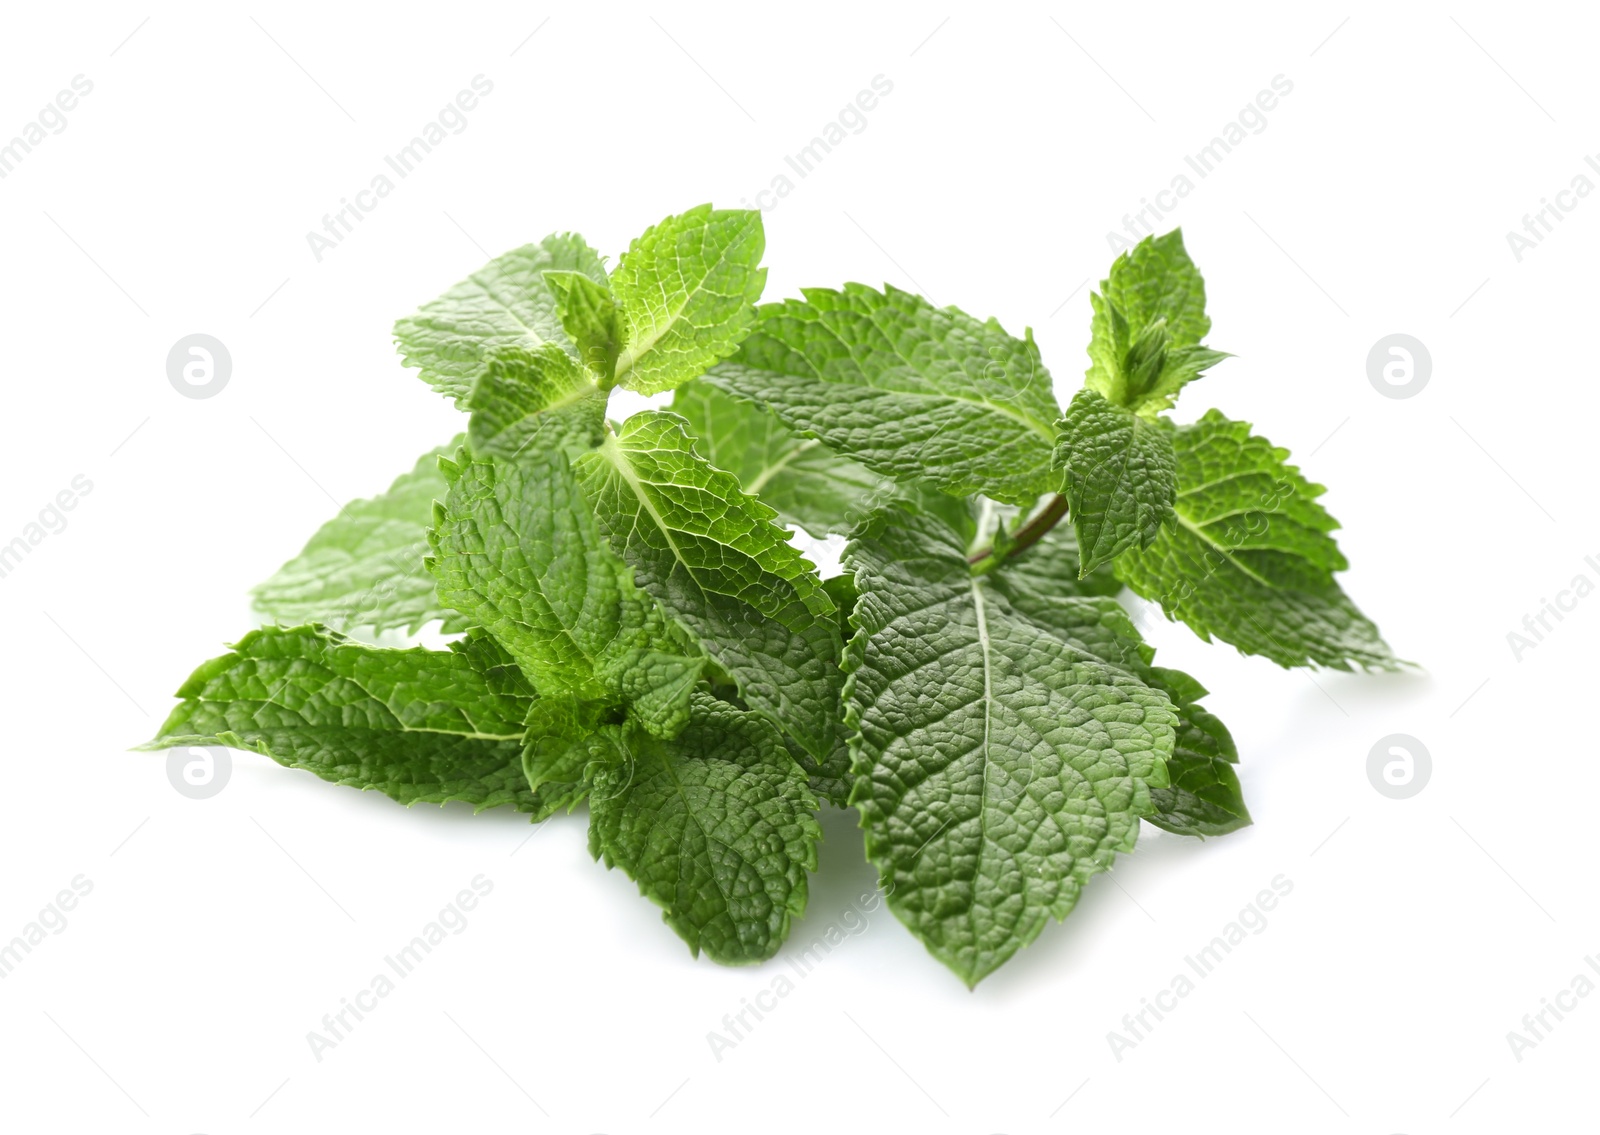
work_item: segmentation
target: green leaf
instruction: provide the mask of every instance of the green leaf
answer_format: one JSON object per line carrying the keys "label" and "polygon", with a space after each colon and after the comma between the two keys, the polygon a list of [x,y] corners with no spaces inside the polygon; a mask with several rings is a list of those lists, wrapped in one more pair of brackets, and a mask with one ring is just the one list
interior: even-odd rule
{"label": "green leaf", "polygon": [[572,343],[562,328],[555,291],[545,277],[547,270],[572,270],[603,284],[606,278],[602,259],[576,234],[555,234],[500,256],[410,316],[397,321],[393,332],[406,366],[420,367],[423,380],[463,405],[492,351],[505,345],[535,348],[548,341],[568,349]]}
{"label": "green leaf", "polygon": [[860,464],[837,455],[819,441],[797,435],[758,405],[726,394],[702,377],[677,388],[671,408],[687,420],[698,451],[713,465],[734,474],[744,491],[776,510],[782,523],[796,525],[817,537],[832,533],[847,533],[876,500],[891,491],[893,485]]}
{"label": "green leaf", "polygon": [[717,665],[733,679],[747,705],[790,733],[812,759],[812,772],[843,742],[837,725],[840,645],[834,609],[811,564],[789,543],[772,510],[742,492],[733,474],[715,468],[695,451],[683,418],[658,410],[633,415],[597,450],[580,457],[574,465],[603,530],[634,572],[637,584],[699,641]]}
{"label": "green leaf", "polygon": [[1197,702],[1208,692],[1195,679],[1180,671],[1151,666],[1143,673],[1147,680],[1165,690],[1179,709],[1181,719],[1172,756],[1167,760],[1170,786],[1151,791],[1157,811],[1146,819],[1158,827],[1176,834],[1202,837],[1224,835],[1252,823],[1233,766],[1239,760],[1234,742],[1225,725]]}
{"label": "green leaf", "polygon": [[470,639],[445,651],[382,648],[356,643],[321,626],[251,630],[227,654],[202,664],[176,693],[181,700],[146,749],[218,745],[259,752],[286,766],[305,769],[336,783],[379,791],[402,803],[466,801],[480,810],[510,803],[518,812],[544,810],[524,778],[521,759],[523,720],[533,702],[531,691],[513,692],[501,664],[492,644]]}
{"label": "green leaf", "polygon": [[610,384],[622,344],[623,334],[615,302],[607,285],[579,272],[567,270],[545,272],[545,279],[555,289],[559,315],[563,328],[578,350],[578,356],[591,371]]}
{"label": "green leaf", "polygon": [[642,721],[655,730],[670,734],[686,720],[688,694],[705,661],[633,585],[628,569],[610,549],[562,451],[540,446],[514,460],[461,458],[441,464],[450,487],[431,536],[440,594],[495,636],[544,698],[569,695],[606,704],[637,702]]}
{"label": "green leaf", "polygon": [[857,283],[842,290],[805,289],[805,299],[761,306],[756,326],[731,362],[717,367],[709,380],[727,393],[763,404],[791,428],[897,481],[922,478],[950,495],[985,494],[1001,502],[1026,506],[1058,485],[1060,475],[1053,470],[1054,423],[1061,413],[1030,331],[1021,341],[1007,334],[994,319],[984,323],[954,308],[937,309],[920,297],[891,287],[881,293]]}
{"label": "green leaf", "polygon": [[1087,596],[1115,596],[1124,588],[1107,564],[1083,572],[1075,535],[1070,526],[1063,524],[1051,529],[1031,547],[1007,557],[1002,571],[1009,584],[1024,583],[1042,593],[1060,597]]}
{"label": "green leaf", "polygon": [[1289,453],[1214,410],[1193,425],[1176,428],[1172,435],[1178,470],[1175,523],[1164,528],[1148,548],[1128,550],[1115,560],[1116,575],[1141,597],[1160,603],[1170,618],[1182,620],[1207,642],[1215,635],[1246,653],[1263,655],[1286,667],[1316,665],[1339,669],[1393,669],[1399,665],[1373,625],[1347,597],[1332,576],[1348,564],[1329,533],[1339,525],[1316,500],[1325,491],[1286,462]]}
{"label": "green leaf", "polygon": [[1135,332],[1164,319],[1174,347],[1198,345],[1210,331],[1211,323],[1205,311],[1206,298],[1203,279],[1185,249],[1180,228],[1162,235],[1146,237],[1133,249],[1118,256],[1101,288],[1102,295],[1122,313]]}
{"label": "green leaf", "polygon": [[558,345],[548,343],[532,350],[515,347],[497,349],[488,359],[485,370],[468,397],[471,413],[468,435],[473,453],[484,456],[516,457],[528,449],[560,453],[576,453],[599,444],[603,438],[606,398],[582,367]]}
{"label": "green leaf", "polygon": [[1210,328],[1203,281],[1183,245],[1180,229],[1157,237],[1148,237],[1116,260],[1099,293],[1092,293],[1091,362],[1085,385],[1113,404],[1151,416],[1172,406],[1181,387],[1228,355],[1199,345]]}
{"label": "green leaf", "polygon": [[767,272],[758,265],[764,250],[764,235],[758,210],[716,210],[704,205],[665,219],[636,239],[622,258],[610,280],[621,328],[622,349],[616,361],[615,378],[620,385],[646,395],[668,390],[704,372],[709,366],[731,354],[750,327]]}
{"label": "green leaf", "polygon": [[1175,461],[1169,427],[1112,404],[1093,389],[1079,390],[1060,423],[1057,461],[1066,471],[1066,495],[1083,560],[1081,569],[1084,575],[1131,547],[1147,547],[1165,522],[1171,520],[1176,489]]}
{"label": "green leaf", "polygon": [[815,869],[821,830],[814,815],[817,805],[800,767],[791,759],[777,730],[759,716],[697,692],[688,728],[673,742],[637,736],[625,763],[602,763],[595,774],[590,803],[592,853],[609,867],[620,867],[639,884],[640,892],[664,908],[664,920],[687,942],[694,956],[704,950],[714,961],[729,965],[770,959],[788,935],[791,919],[803,915],[807,897],[807,872]]}
{"label": "green leaf", "polygon": [[1052,626],[1033,620],[1014,605],[993,573],[972,577],[961,538],[949,525],[897,503],[859,529],[845,556],[861,594],[851,622],[859,629],[847,647],[846,719],[858,732],[852,743],[856,784],[851,800],[861,809],[868,858],[878,866],[890,907],[936,956],[972,986],[1072,908],[1084,883],[1135,844],[1140,818],[1154,812],[1152,790],[1167,785],[1164,760],[1172,752],[1177,715],[1169,699],[1118,663],[1127,646],[1119,637],[1110,599],[1058,599]]}
{"label": "green leaf", "polygon": [[465,630],[466,623],[438,599],[434,578],[424,564],[434,500],[443,497],[447,486],[438,467],[439,458],[461,445],[460,436],[449,445],[423,455],[412,470],[398,477],[386,492],[374,498],[352,501],[315,533],[302,551],[253,591],[255,605],[265,616],[288,625],[316,621],[347,633],[368,626],[376,633],[396,629],[414,634],[426,623],[443,619],[445,632]]}

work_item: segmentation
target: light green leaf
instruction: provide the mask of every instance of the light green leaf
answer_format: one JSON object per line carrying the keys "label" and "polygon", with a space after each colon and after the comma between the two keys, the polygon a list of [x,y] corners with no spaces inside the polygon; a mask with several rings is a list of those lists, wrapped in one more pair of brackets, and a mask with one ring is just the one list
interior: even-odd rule
{"label": "light green leaf", "polygon": [[1130,547],[1146,547],[1172,515],[1176,486],[1175,459],[1168,427],[1110,403],[1096,391],[1085,388],[1074,397],[1059,426],[1057,461],[1066,471],[1066,493],[1085,575]]}
{"label": "light green leaf", "polygon": [[431,536],[440,594],[495,636],[544,698],[569,695],[610,705],[638,699],[640,712],[652,728],[669,733],[685,720],[687,695],[705,661],[633,586],[628,570],[608,546],[561,450],[533,447],[516,460],[459,458],[441,465],[450,487]]}
{"label": "light green leaf", "polygon": [[837,725],[840,646],[833,605],[822,588],[813,566],[789,543],[772,510],[741,491],[733,474],[715,468],[695,451],[683,418],[662,411],[644,411],[629,418],[599,449],[579,458],[574,465],[603,531],[634,572],[637,585],[694,636],[719,667],[732,678],[746,703],[792,735],[810,757],[812,772],[843,742]]}
{"label": "light green leaf", "polygon": [[576,234],[555,234],[500,256],[410,316],[396,322],[394,335],[406,366],[420,367],[423,380],[463,405],[492,351],[503,346],[534,348],[551,341],[566,349],[572,344],[561,325],[556,295],[544,273],[551,270],[572,270],[603,284],[606,278],[602,259]]}
{"label": "light green leaf", "polygon": [[622,332],[621,351],[615,363],[615,381],[623,386],[646,395],[668,390],[704,372],[707,367],[731,354],[750,327],[767,272],[759,264],[764,248],[764,235],[758,210],[715,210],[704,204],[656,224],[633,242],[610,279]]}
{"label": "light green leaf", "polygon": [[146,749],[218,745],[259,752],[288,767],[307,769],[332,782],[379,791],[402,803],[466,801],[480,810],[508,803],[520,811],[544,811],[521,771],[523,721],[533,701],[531,691],[516,692],[492,643],[472,638],[445,651],[382,648],[355,643],[321,626],[251,630],[227,654],[202,664],[177,692],[181,700]]}
{"label": "light green leaf", "polygon": [[490,357],[467,402],[472,411],[468,434],[473,453],[483,456],[517,457],[526,450],[572,454],[598,445],[604,436],[605,397],[582,366],[558,346],[548,343],[532,350],[516,347],[498,348]]}
{"label": "light green leaf", "polygon": [[782,523],[797,525],[818,538],[830,533],[847,533],[869,509],[871,502],[890,493],[893,484],[860,464],[837,455],[818,440],[798,436],[760,406],[728,395],[702,377],[677,388],[671,408],[687,420],[698,451],[712,464],[735,475],[744,491],[776,510]]}
{"label": "light green leaf", "polygon": [[610,384],[623,341],[623,334],[615,302],[606,282],[598,282],[579,272],[564,270],[545,272],[545,279],[555,289],[559,314],[563,328],[578,350],[578,356],[606,385]]}
{"label": "light green leaf", "polygon": [[791,920],[803,914],[807,897],[807,872],[816,869],[816,846],[822,835],[814,815],[817,805],[801,769],[790,757],[777,730],[761,717],[697,692],[688,728],[673,742],[637,736],[625,763],[599,764],[590,799],[590,850],[609,867],[620,867],[639,884],[640,892],[664,908],[664,918],[697,955],[702,951],[722,964],[754,963],[772,957],[787,936]]}
{"label": "light green leaf", "polygon": [[1317,501],[1324,487],[1305,481],[1297,468],[1286,463],[1288,452],[1251,433],[1248,423],[1230,421],[1213,409],[1198,422],[1172,432],[1178,472],[1175,523],[1164,528],[1149,548],[1126,551],[1114,563],[1118,577],[1140,596],[1160,603],[1170,618],[1181,619],[1207,642],[1215,635],[1246,653],[1263,655],[1285,666],[1392,669],[1399,665],[1373,625],[1347,597],[1332,576],[1348,564],[1329,533],[1338,526]]}
{"label": "light green leaf", "polygon": [[1151,416],[1172,406],[1181,387],[1228,355],[1199,345],[1210,329],[1202,277],[1184,248],[1180,229],[1157,237],[1148,237],[1116,259],[1099,293],[1092,293],[1091,362],[1085,385],[1113,404]]}
{"label": "light green leaf", "polygon": [[412,470],[400,476],[383,495],[351,502],[315,533],[302,551],[253,591],[255,606],[267,617],[289,625],[318,621],[344,633],[371,627],[376,634],[397,628],[413,634],[432,620],[443,620],[445,632],[465,630],[467,623],[438,599],[434,578],[424,564],[434,500],[444,497],[446,485],[438,466],[440,456],[456,449],[463,439],[459,437],[450,445],[421,456]]}
{"label": "light green leaf", "polygon": [[842,290],[806,289],[804,299],[761,306],[757,324],[732,361],[716,368],[709,378],[721,391],[765,405],[792,429],[896,480],[923,479],[953,496],[981,493],[1008,504],[1028,505],[1060,483],[1051,463],[1059,408],[1030,332],[1018,341],[992,319],[984,323],[954,308],[937,309],[920,297],[891,287],[882,293],[856,283]]}
{"label": "light green leaf", "polygon": [[857,782],[851,800],[861,811],[868,858],[878,866],[890,907],[933,953],[972,986],[1073,908],[1083,884],[1135,844],[1139,819],[1154,812],[1151,790],[1166,786],[1165,758],[1172,752],[1177,714],[1169,699],[1119,663],[1128,646],[1119,636],[1111,599],[1059,599],[1049,626],[1019,611],[997,581],[1003,571],[972,577],[962,541],[949,525],[897,503],[859,529],[845,556],[860,591],[852,621],[858,629],[846,650],[846,714],[857,734],[851,745]]}

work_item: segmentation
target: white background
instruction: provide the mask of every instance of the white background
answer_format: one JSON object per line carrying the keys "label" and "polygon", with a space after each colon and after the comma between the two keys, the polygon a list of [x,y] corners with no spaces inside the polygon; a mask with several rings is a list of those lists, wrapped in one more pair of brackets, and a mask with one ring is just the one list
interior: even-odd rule
{"label": "white background", "polygon": [[[1505,240],[1600,147],[1591,55],[1596,28],[1573,6],[1371,6],[860,6],[263,6],[257,9],[32,5],[8,13],[0,85],[0,141],[82,73],[94,90],[0,185],[0,291],[6,370],[0,544],[19,534],[80,473],[94,488],[0,586],[7,736],[0,860],[0,939],[10,939],[80,873],[94,890],[0,985],[0,1121],[10,1130],[196,1132],[435,1129],[620,1132],[827,1128],[970,1132],[1188,1128],[1390,1133],[1531,1129],[1589,1113],[1600,996],[1587,998],[1518,1062],[1506,1037],[1600,952],[1592,873],[1593,687],[1600,598],[1587,598],[1519,662],[1505,637],[1600,555],[1592,513],[1594,281],[1600,198],[1585,199],[1519,263]],[[154,732],[183,676],[253,624],[246,595],[346,499],[375,493],[461,422],[392,352],[390,324],[495,254],[555,230],[576,229],[608,255],[667,212],[750,199],[878,74],[894,92],[766,217],[770,299],[848,280],[895,283],[1036,335],[1064,395],[1082,381],[1089,291],[1111,260],[1107,236],[1280,73],[1294,89],[1172,215],[1207,278],[1214,345],[1238,354],[1185,394],[1180,419],[1216,404],[1291,449],[1345,526],[1346,587],[1420,673],[1400,677],[1290,672],[1146,619],[1164,661],[1200,675],[1237,738],[1255,827],[1205,844],[1153,831],[1032,947],[970,994],[880,907],[720,1062],[706,1038],[875,887],[852,814],[831,812],[808,915],[777,962],[728,970],[691,957],[626,878],[589,861],[582,814],[531,830],[518,816],[398,806],[239,754],[225,791],[199,802],[173,791],[161,755],[125,751]],[[319,1063],[305,1037],[478,874],[494,889],[454,936]],[[495,87],[454,134],[319,264],[305,237],[479,73]],[[1107,1037],[1278,874],[1294,889],[1253,935],[1119,1063]],[[164,373],[169,346],[192,331],[218,336],[232,352],[231,382],[206,401],[179,396]],[[1368,750],[1390,733],[1412,734],[1432,753],[1432,780],[1410,800],[1386,799],[1367,780]],[[1397,330],[1428,345],[1434,373],[1417,397],[1385,398],[1367,380],[1368,349]]]}

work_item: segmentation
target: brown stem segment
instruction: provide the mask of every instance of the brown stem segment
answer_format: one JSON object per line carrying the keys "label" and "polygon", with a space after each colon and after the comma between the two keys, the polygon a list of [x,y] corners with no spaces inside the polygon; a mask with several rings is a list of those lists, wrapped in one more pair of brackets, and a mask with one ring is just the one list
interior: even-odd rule
{"label": "brown stem segment", "polygon": [[[1046,506],[1014,534],[1011,546],[1004,558],[1014,557],[1033,545],[1066,516],[1068,509],[1068,499],[1062,494],[1056,494]],[[968,556],[969,564],[976,565],[995,556],[992,546]]]}

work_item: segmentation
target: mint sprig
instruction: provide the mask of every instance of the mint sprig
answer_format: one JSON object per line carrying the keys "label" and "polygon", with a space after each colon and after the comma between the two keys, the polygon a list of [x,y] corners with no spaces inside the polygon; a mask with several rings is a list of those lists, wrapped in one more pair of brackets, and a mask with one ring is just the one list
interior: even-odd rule
{"label": "mint sprig", "polygon": [[[425,457],[380,497],[351,503],[255,594],[267,625],[194,672],[150,748],[225,744],[401,801],[514,807],[539,819],[587,804],[592,854],[631,875],[693,952],[730,965],[770,959],[805,909],[823,802],[856,808],[892,911],[955,974],[974,985],[1072,909],[1085,886],[1133,847],[1143,821],[1180,835],[1219,836],[1249,824],[1232,737],[1189,674],[1158,666],[1117,595],[1126,587],[1196,630],[1286,666],[1387,669],[1400,665],[1336,580],[1347,565],[1315,485],[1251,427],[1212,411],[1189,425],[1168,418],[1184,387],[1227,356],[1209,347],[1204,285],[1177,232],[1146,240],[1118,259],[1092,299],[1085,386],[1062,409],[1033,339],[901,290],[849,284],[762,306],[764,236],[759,213],[705,206],[662,220],[634,241],[613,270],[575,234],[559,234],[501,256],[395,326],[403,361],[466,412],[460,437]],[[416,631],[431,623],[460,637],[444,650],[367,645],[340,632]],[[846,534],[842,573],[824,580],[791,538]],[[609,393],[619,387],[647,395],[675,391],[672,406],[609,420]]]}

